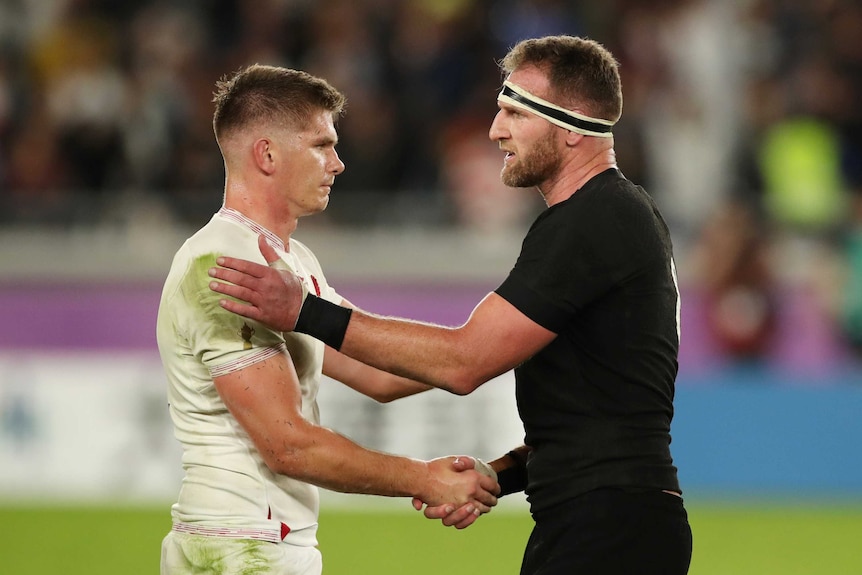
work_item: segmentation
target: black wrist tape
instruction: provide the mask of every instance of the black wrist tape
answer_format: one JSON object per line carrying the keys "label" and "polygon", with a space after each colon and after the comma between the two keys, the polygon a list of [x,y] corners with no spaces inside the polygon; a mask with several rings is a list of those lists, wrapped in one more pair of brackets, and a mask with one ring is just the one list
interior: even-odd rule
{"label": "black wrist tape", "polygon": [[293,331],[309,335],[337,350],[341,347],[353,309],[340,306],[311,294],[308,294],[303,303]]}
{"label": "black wrist tape", "polygon": [[508,452],[507,451],[506,455],[516,462],[517,466],[526,467],[527,461],[525,456],[520,451],[516,450],[512,450]]}
{"label": "black wrist tape", "polygon": [[497,480],[502,490],[497,497],[501,497],[509,494],[524,491],[527,485],[527,472],[526,467],[519,465],[509,467],[497,472]]}

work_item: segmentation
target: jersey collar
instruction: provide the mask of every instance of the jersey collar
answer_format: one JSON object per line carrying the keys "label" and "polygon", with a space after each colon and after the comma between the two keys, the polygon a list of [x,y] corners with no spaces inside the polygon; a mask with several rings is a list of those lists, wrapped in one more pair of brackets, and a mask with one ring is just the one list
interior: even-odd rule
{"label": "jersey collar", "polygon": [[240,212],[232,208],[222,207],[217,213],[222,217],[239,224],[251,230],[257,235],[264,235],[270,245],[274,248],[284,252],[288,251],[281,238],[274,233],[244,215]]}

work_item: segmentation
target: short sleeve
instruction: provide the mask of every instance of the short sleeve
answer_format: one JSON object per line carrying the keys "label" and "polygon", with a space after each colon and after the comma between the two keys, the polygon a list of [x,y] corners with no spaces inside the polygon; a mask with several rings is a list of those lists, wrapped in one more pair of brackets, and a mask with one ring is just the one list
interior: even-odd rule
{"label": "short sleeve", "polygon": [[262,324],[235,314],[224,309],[218,303],[224,296],[209,289],[208,269],[214,266],[217,254],[212,253],[199,256],[193,259],[180,286],[180,295],[184,302],[185,317],[181,323],[193,354],[208,368],[214,377],[235,371],[279,353],[285,348],[282,334]]}
{"label": "short sleeve", "polygon": [[620,234],[613,233],[615,226],[614,215],[586,194],[579,198],[575,196],[568,201],[550,208],[537,219],[525,238],[517,261],[507,278],[496,292],[534,321],[556,333],[575,315],[612,289],[630,269],[629,257],[625,255]]}

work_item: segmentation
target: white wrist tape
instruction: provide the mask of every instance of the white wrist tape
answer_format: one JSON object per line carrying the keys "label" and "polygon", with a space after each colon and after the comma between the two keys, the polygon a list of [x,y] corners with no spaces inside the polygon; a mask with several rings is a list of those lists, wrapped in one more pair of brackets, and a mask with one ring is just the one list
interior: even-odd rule
{"label": "white wrist tape", "polygon": [[484,475],[488,476],[497,481],[497,473],[485,462],[478,458],[473,458],[475,462],[475,470],[480,473]]}

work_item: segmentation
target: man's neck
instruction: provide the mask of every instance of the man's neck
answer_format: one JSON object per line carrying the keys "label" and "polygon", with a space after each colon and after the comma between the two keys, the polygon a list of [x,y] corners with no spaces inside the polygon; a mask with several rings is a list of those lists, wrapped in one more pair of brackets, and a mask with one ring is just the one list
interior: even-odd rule
{"label": "man's neck", "polygon": [[561,167],[559,177],[538,187],[548,207],[552,206],[568,199],[584,186],[587,182],[597,175],[609,169],[617,167],[615,155],[613,148],[604,148],[585,158],[582,153],[572,157]]}
{"label": "man's neck", "polygon": [[298,219],[290,214],[286,207],[276,200],[270,201],[265,193],[251,193],[245,185],[230,183],[226,185],[224,207],[234,209],[278,236],[288,247],[291,236],[298,226]]}

